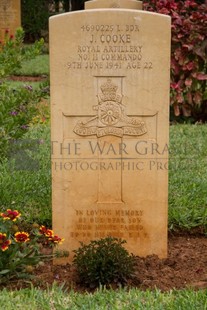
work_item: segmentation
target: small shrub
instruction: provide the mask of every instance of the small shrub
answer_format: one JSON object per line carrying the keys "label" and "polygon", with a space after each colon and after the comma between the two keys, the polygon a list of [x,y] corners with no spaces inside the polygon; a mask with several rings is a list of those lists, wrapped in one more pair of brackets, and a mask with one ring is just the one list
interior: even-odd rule
{"label": "small shrub", "polygon": [[87,246],[81,242],[81,247],[75,251],[74,261],[80,281],[86,286],[95,287],[99,285],[104,285],[112,283],[119,283],[124,284],[126,281],[126,279],[131,277],[134,271],[135,260],[134,256],[129,254],[123,246],[126,241],[119,239],[111,237],[108,237],[98,240],[91,241]]}
{"label": "small shrub", "polygon": [[40,54],[43,43],[42,39],[28,48],[23,45],[24,32],[20,27],[14,36],[10,35],[6,29],[4,41],[0,41],[0,116],[0,162],[3,158],[8,156],[9,147],[13,141],[21,138],[29,128],[29,125],[35,115],[39,115],[39,111],[36,105],[41,99],[48,96],[48,85],[44,85],[38,89],[33,89],[30,85],[25,85],[21,87],[12,87],[6,80],[6,76],[13,74],[20,69],[23,61],[31,59]]}
{"label": "small shrub", "polygon": [[43,39],[37,41],[32,45],[28,47],[23,44],[24,36],[24,32],[22,28],[18,28],[15,34],[15,37],[13,34],[9,34],[9,30],[5,30],[5,34],[4,39],[3,41],[0,41],[0,79],[7,77],[9,75],[14,74],[16,70],[20,69],[22,64],[22,61],[27,60],[29,60],[40,54],[44,43]]}
{"label": "small shrub", "polygon": [[[8,156],[8,151],[10,147],[14,141],[21,138],[28,130],[29,126],[36,115],[42,119],[42,122],[48,119],[48,113],[46,114],[46,106],[43,112],[43,104],[36,105],[40,102],[42,97],[46,97],[43,89],[34,89],[30,86],[26,85],[21,87],[13,88],[6,83],[0,84],[0,155],[1,159]],[[40,105],[42,110],[40,111]]]}

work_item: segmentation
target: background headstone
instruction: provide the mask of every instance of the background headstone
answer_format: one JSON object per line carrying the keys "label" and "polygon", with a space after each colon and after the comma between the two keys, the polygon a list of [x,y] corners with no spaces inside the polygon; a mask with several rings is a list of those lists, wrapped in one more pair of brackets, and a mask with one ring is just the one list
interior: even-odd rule
{"label": "background headstone", "polygon": [[0,0],[0,40],[3,40],[5,35],[5,30],[6,32],[7,30],[10,35],[15,35],[16,29],[21,26],[21,7],[20,0]]}
{"label": "background headstone", "polygon": [[142,8],[142,1],[132,0],[99,0],[95,1],[86,1],[85,4],[85,9],[104,8],[122,8],[133,9],[137,9],[141,10]]}
{"label": "background headstone", "polygon": [[[58,259],[56,263],[63,263],[72,260],[72,251],[80,246],[79,241],[87,242],[108,236],[119,237],[127,241],[126,248],[135,254],[141,256],[156,254],[160,257],[166,257],[167,251],[168,163],[169,91],[170,57],[170,17],[148,12],[119,8],[121,9],[107,9],[89,10],[61,15],[50,19],[50,46],[52,141],[52,171],[53,229],[66,240],[61,247],[70,251],[69,259]],[[94,1],[95,7],[99,1]]]}

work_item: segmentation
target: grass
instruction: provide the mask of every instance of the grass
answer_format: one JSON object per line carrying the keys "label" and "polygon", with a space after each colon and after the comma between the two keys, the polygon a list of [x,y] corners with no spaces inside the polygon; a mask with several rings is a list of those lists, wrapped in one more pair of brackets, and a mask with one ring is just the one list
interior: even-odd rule
{"label": "grass", "polygon": [[48,77],[49,73],[49,55],[45,54],[44,55],[40,55],[31,60],[27,61],[24,61],[22,64],[22,68],[17,71],[16,70],[16,75],[36,76],[47,75]]}
{"label": "grass", "polygon": [[34,288],[17,291],[10,291],[4,290],[0,292],[0,308],[7,310],[14,310],[18,309],[31,310],[49,310],[53,309],[62,310],[66,309],[75,310],[128,310],[143,310],[141,309],[148,310],[194,310],[198,309],[207,310],[207,290],[193,291],[194,290],[173,291],[162,293],[159,290],[142,292],[136,289],[132,289],[128,291],[121,289],[117,291],[101,289],[97,290],[94,294],[80,294],[73,291],[68,293],[55,285],[50,289],[44,291]]}
{"label": "grass", "polygon": [[[189,229],[200,226],[204,227],[207,233],[207,197],[206,193],[207,183],[207,146],[206,142],[207,130],[207,125],[176,125],[170,127],[170,147],[169,182],[169,228],[174,229],[178,227],[182,229]],[[38,221],[43,224],[47,223],[51,225],[51,182],[50,159],[50,131],[49,126],[33,126],[24,139],[42,140],[43,143],[37,144],[37,149],[32,152],[33,159],[39,163],[39,169],[36,171],[28,171],[16,170],[14,160],[4,161],[1,168],[0,181],[0,205],[5,207],[14,207],[20,209],[27,217],[28,221]]]}
{"label": "grass", "polygon": [[[44,54],[42,55],[37,56],[33,59],[29,60],[22,63],[22,68],[18,70],[16,70],[15,75],[24,76],[45,76],[45,77],[49,76],[49,56],[48,54]],[[31,86],[35,89],[39,88],[43,81],[29,82],[20,81],[16,81],[10,80],[8,78],[7,83],[13,88],[18,87],[24,85],[29,85]]]}
{"label": "grass", "polygon": [[206,142],[207,129],[207,125],[177,125],[170,128],[170,144],[171,152],[170,159],[169,182],[169,225],[171,228],[178,227],[188,229],[199,226],[204,226],[207,232],[207,197],[206,193],[207,183],[207,146]]}
{"label": "grass", "polygon": [[[25,136],[23,140],[26,141],[34,140],[34,145],[31,149],[19,152],[19,158],[17,153],[14,149],[13,159],[6,160],[1,164],[0,183],[0,205],[2,206],[15,208],[20,210],[27,219],[28,222],[38,221],[42,223],[51,225],[51,185],[50,154],[50,145],[49,141],[50,137],[50,131],[48,126],[37,125],[32,128]],[[32,167],[31,157],[33,161],[34,165]],[[23,170],[21,165],[21,164],[23,164]]]}
{"label": "grass", "polygon": [[26,86],[27,85],[32,86],[33,89],[38,89],[41,85],[43,82],[41,81],[31,82],[17,81],[9,80],[5,82],[10,85],[8,86],[12,88],[17,88],[22,86]]}

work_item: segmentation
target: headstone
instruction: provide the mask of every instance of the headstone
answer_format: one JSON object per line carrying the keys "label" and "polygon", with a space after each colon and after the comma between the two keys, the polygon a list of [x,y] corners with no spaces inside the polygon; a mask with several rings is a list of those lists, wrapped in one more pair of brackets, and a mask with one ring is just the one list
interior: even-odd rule
{"label": "headstone", "polygon": [[142,1],[130,0],[115,0],[117,1],[111,0],[95,0],[93,1],[89,1],[85,2],[85,9],[104,8],[122,8],[133,9],[137,9],[141,10],[142,8]]}
{"label": "headstone", "polygon": [[16,29],[21,26],[21,9],[20,0],[0,0],[0,40],[3,40],[5,35],[5,31],[9,33],[11,35],[15,35]]}
{"label": "headstone", "polygon": [[80,246],[80,241],[88,243],[92,240],[112,236],[127,240],[126,248],[136,255],[143,256],[155,254],[162,258],[167,256],[168,156],[169,102],[170,46],[170,17],[140,10],[132,10],[136,1],[125,0],[113,1],[114,7],[119,4],[121,8],[92,9],[103,3],[111,5],[111,1],[99,0],[90,2],[90,10],[65,14],[50,18],[50,46],[52,141],[52,181],[53,229],[66,240],[60,249],[67,249],[70,253],[70,257],[56,260],[55,263],[72,262],[73,250]]}

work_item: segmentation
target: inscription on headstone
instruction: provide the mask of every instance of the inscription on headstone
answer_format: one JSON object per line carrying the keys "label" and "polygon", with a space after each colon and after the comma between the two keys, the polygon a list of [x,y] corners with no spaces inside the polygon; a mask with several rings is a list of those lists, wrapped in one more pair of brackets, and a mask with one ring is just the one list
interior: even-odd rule
{"label": "inscription on headstone", "polygon": [[[135,1],[123,1],[128,8],[110,9],[92,9],[105,1],[89,1],[91,9],[50,18],[51,98],[52,129],[53,228],[66,239],[62,247],[70,252],[69,258],[56,260],[59,264],[72,260],[72,251],[80,246],[79,241],[89,242],[94,239],[110,236],[118,237],[127,240],[126,246],[129,251],[141,256],[156,254],[160,257],[166,257],[167,253],[168,152],[169,77],[170,57],[170,17],[138,10],[127,10]],[[120,4],[122,1],[112,1]]]}
{"label": "inscription on headstone", "polygon": [[0,0],[0,40],[3,40],[5,35],[5,31],[8,31],[10,35],[14,35],[16,31],[17,28],[21,26],[21,11],[20,0]]}

